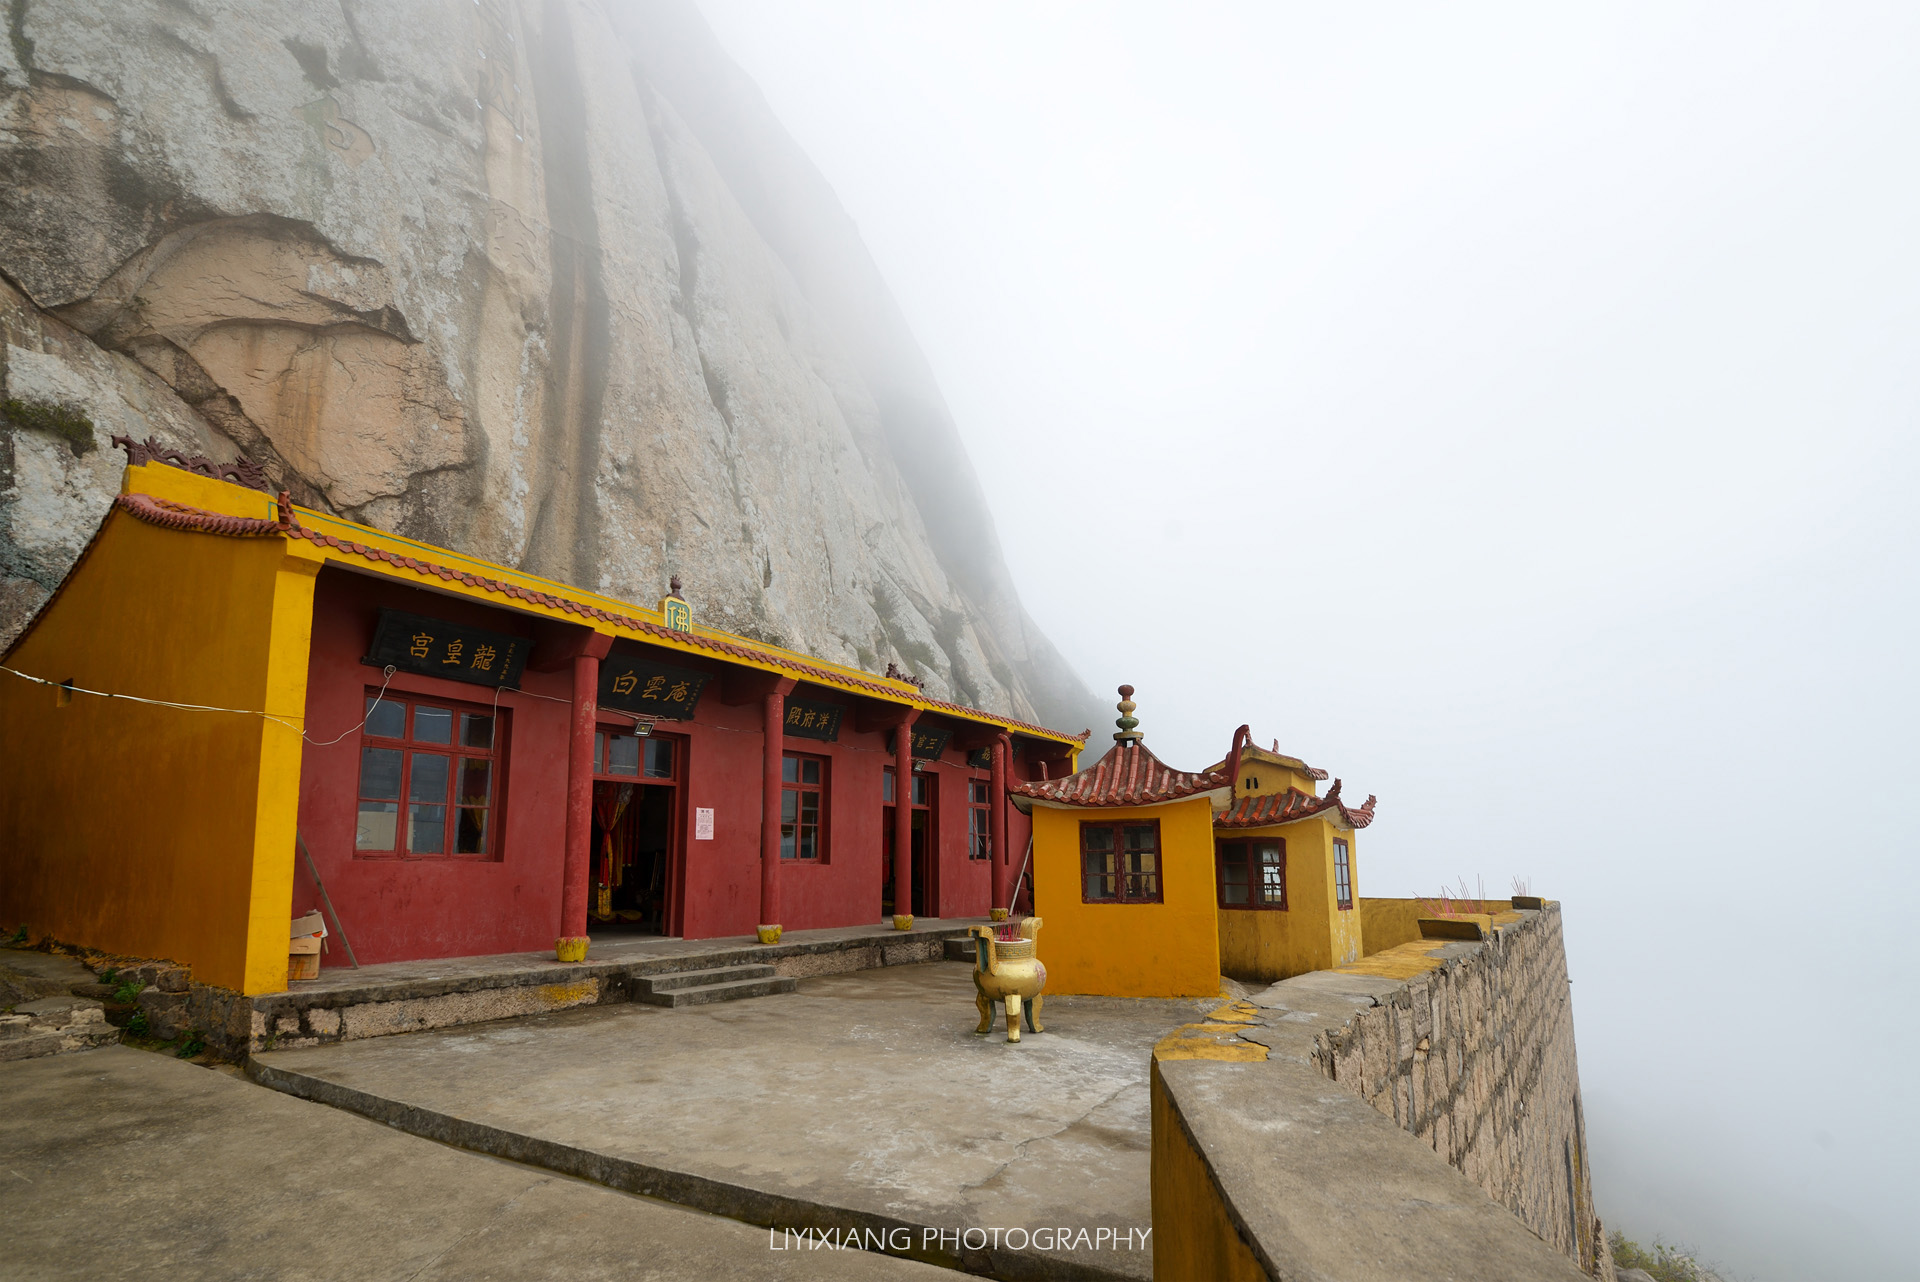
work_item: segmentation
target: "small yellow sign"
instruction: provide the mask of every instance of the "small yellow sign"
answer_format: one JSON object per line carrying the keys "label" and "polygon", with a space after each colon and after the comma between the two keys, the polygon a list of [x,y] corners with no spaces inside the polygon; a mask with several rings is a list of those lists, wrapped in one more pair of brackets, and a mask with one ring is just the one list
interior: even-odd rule
{"label": "small yellow sign", "polygon": [[677,596],[670,595],[662,599],[660,609],[666,627],[671,630],[686,633],[692,633],[691,607],[687,601]]}

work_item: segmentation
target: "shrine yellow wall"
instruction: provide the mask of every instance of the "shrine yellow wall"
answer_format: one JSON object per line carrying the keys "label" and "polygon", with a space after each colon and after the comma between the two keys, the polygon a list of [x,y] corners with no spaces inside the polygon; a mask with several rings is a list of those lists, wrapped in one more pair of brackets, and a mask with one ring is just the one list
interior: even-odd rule
{"label": "shrine yellow wall", "polygon": [[1339,910],[1334,869],[1335,839],[1348,842],[1351,884],[1357,891],[1358,879],[1354,833],[1317,818],[1266,828],[1217,830],[1216,839],[1275,839],[1285,841],[1287,910],[1218,908],[1222,973],[1245,982],[1267,982],[1351,963],[1363,955],[1363,924],[1357,896],[1353,908]]}
{"label": "shrine yellow wall", "polygon": [[[291,726],[255,715],[183,710],[76,693],[63,705],[58,691],[0,673],[0,910],[0,925],[107,951],[188,964],[196,980],[252,994],[284,990],[313,582],[321,558],[284,539],[228,537],[162,529],[115,510],[55,598],[3,661],[18,672],[94,690],[274,714]],[[232,516],[271,517],[269,496],[160,465],[128,468],[127,488]]]}
{"label": "shrine yellow wall", "polygon": [[[1219,940],[1213,876],[1212,807],[1204,796],[1156,805],[1119,808],[1033,807],[1034,910],[1044,921],[1035,950],[1048,971],[1047,993],[1148,997],[1214,996],[1220,992]],[[1083,903],[1079,833],[1081,823],[1159,821],[1164,902],[1157,904]]]}

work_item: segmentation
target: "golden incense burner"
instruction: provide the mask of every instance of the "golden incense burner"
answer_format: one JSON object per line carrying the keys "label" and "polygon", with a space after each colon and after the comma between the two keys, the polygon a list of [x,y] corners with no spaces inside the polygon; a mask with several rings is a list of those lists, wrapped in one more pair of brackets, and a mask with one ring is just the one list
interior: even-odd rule
{"label": "golden incense burner", "polygon": [[[987,1035],[993,1030],[995,1001],[1004,1005],[1008,1043],[1020,1042],[1023,1005],[1028,1028],[1037,1034],[1045,1031],[1039,1020],[1046,970],[1035,954],[1037,932],[1043,919],[1029,916],[1020,922],[1018,939],[1011,936],[1011,927],[974,926],[968,932],[976,937],[976,963],[973,976],[977,991],[976,1003],[982,1018],[976,1034]],[[998,932],[1009,931],[1005,938]]]}

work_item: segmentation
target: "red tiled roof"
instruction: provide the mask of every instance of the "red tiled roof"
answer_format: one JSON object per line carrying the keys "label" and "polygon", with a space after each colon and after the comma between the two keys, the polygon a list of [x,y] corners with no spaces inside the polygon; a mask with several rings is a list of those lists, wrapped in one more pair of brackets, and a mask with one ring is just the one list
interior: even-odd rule
{"label": "red tiled roof", "polygon": [[274,520],[223,515],[140,493],[122,493],[114,498],[114,505],[147,523],[171,529],[239,537],[268,537],[289,532]]}
{"label": "red tiled roof", "polygon": [[1367,827],[1373,820],[1377,798],[1370,795],[1364,805],[1351,809],[1341,801],[1341,781],[1336,780],[1325,796],[1317,798],[1292,787],[1283,793],[1242,797],[1214,820],[1216,827],[1249,828],[1277,825],[1308,818],[1329,810],[1337,811],[1341,822],[1354,829]]}
{"label": "red tiled roof", "polygon": [[143,521],[167,528],[241,537],[259,537],[281,534],[378,562],[569,613],[605,622],[679,645],[689,645],[721,655],[773,665],[820,684],[863,691],[897,700],[906,698],[926,705],[933,710],[975,719],[986,718],[1020,730],[1085,742],[1087,735],[1071,736],[1034,724],[909,692],[875,679],[864,679],[721,638],[672,630],[656,623],[607,611],[568,598],[455,569],[328,534],[294,523],[223,515],[142,494],[128,493],[116,497],[115,504]]}
{"label": "red tiled roof", "polygon": [[1139,741],[1120,742],[1094,765],[1060,779],[1009,783],[1009,795],[1066,805],[1097,807],[1143,805],[1171,801],[1230,786],[1229,776],[1219,771],[1200,773],[1177,771],[1163,764]]}

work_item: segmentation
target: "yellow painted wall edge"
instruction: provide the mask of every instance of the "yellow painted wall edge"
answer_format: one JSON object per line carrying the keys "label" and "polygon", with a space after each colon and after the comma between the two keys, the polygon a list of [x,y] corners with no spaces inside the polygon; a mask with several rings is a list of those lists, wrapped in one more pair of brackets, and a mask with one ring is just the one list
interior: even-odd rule
{"label": "yellow painted wall edge", "polygon": [[[164,529],[114,510],[65,584],[8,657],[9,668],[85,688],[244,711],[192,711],[78,694],[63,702],[57,691],[10,677],[0,681],[0,751],[10,783],[0,796],[0,921],[106,951],[173,960],[190,967],[196,980],[252,994],[284,990],[313,582],[321,557],[281,538],[235,538]],[[268,496],[159,465],[129,469],[128,487],[230,516],[270,517]]]}

